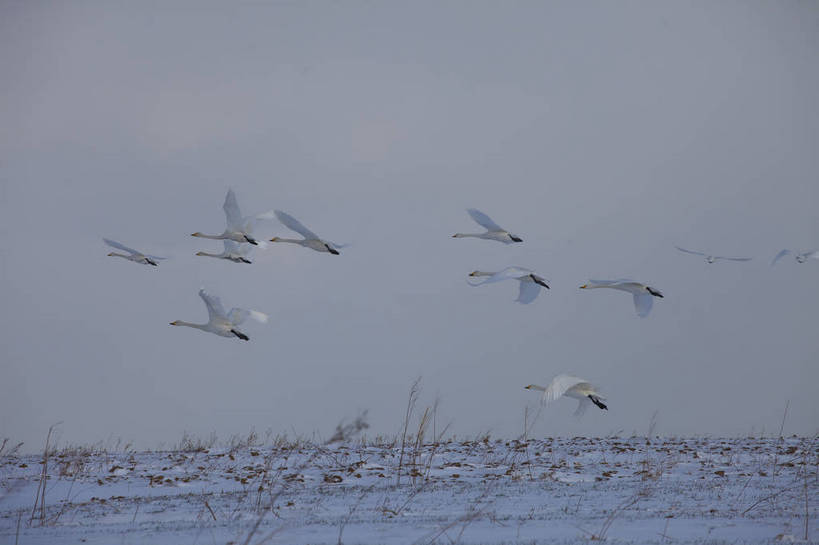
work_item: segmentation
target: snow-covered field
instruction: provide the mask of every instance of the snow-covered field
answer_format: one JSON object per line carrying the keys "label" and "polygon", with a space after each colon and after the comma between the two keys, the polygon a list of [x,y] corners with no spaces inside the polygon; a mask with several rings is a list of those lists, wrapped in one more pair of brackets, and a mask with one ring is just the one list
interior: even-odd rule
{"label": "snow-covered field", "polygon": [[[66,543],[111,544],[161,543],[165,544],[476,543],[571,543],[601,539],[616,543],[767,543],[804,541],[806,528],[811,541],[819,540],[819,490],[817,442],[811,438],[763,439],[682,438],[585,438],[514,441],[486,440],[405,446],[403,456],[400,444],[379,446],[356,444],[321,446],[304,443],[178,451],[110,453],[68,448],[54,453],[43,467],[43,456],[5,456],[0,459],[0,542],[26,545]],[[44,468],[47,476],[44,494],[40,486]]]}

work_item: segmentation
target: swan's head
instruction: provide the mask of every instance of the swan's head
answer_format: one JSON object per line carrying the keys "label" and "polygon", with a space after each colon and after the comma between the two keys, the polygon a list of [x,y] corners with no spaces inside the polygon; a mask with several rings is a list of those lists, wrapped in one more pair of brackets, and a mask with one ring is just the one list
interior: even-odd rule
{"label": "swan's head", "polygon": [[114,256],[114,254],[115,253],[111,252],[106,255],[108,256]]}
{"label": "swan's head", "polygon": [[536,386],[532,384],[530,384],[526,386],[525,385],[524,389],[531,390],[536,388]]}
{"label": "swan's head", "polygon": [[476,271],[478,270],[472,272],[467,276],[473,277],[478,276],[480,275],[480,271]]}
{"label": "swan's head", "polygon": [[452,238],[461,238],[463,235],[461,233],[457,233],[453,235],[452,234]]}
{"label": "swan's head", "polygon": [[191,235],[192,236],[197,237],[201,237],[202,235],[202,233],[200,232],[196,232]]}
{"label": "swan's head", "polygon": [[170,325],[176,326],[181,325],[178,320],[176,321],[170,322]]}
{"label": "swan's head", "polygon": [[204,252],[200,251],[195,254],[195,255],[200,256],[204,256],[205,254]]}
{"label": "swan's head", "polygon": [[589,287],[589,285],[588,284],[584,284],[579,287],[579,289],[588,289]]}
{"label": "swan's head", "polygon": [[279,237],[274,237],[269,240],[271,242],[275,242],[279,240]]}
{"label": "swan's head", "polygon": [[714,256],[707,256],[706,258],[706,262],[710,264],[713,264],[716,260]]}

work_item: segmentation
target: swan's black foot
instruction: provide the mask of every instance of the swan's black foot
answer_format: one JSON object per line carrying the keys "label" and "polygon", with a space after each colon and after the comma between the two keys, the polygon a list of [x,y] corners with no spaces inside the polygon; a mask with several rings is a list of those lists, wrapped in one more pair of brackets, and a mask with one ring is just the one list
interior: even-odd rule
{"label": "swan's black foot", "polygon": [[337,250],[333,248],[329,245],[325,244],[326,248],[327,248],[328,252],[334,255],[340,255],[340,254]]}
{"label": "swan's black foot", "polygon": [[158,266],[158,264],[152,260],[147,258],[146,259],[147,263],[153,266]]}
{"label": "swan's black foot", "polygon": [[257,241],[251,237],[247,236],[249,235],[244,235],[244,237],[248,243],[252,244],[253,245],[258,245]]}
{"label": "swan's black foot", "polygon": [[250,340],[248,336],[234,329],[230,329],[231,333],[232,333],[239,338],[245,341],[246,341]]}
{"label": "swan's black foot", "polygon": [[592,395],[588,395],[589,399],[597,406],[601,409],[606,410],[608,410],[607,406],[601,402],[599,398],[596,396]]}
{"label": "swan's black foot", "polygon": [[251,264],[252,263],[251,261],[244,258],[240,258],[240,261],[247,264]]}
{"label": "swan's black foot", "polygon": [[522,239],[518,237],[513,235],[509,235],[511,240],[514,242],[520,242],[524,241]]}
{"label": "swan's black foot", "polygon": [[663,296],[661,292],[652,288],[647,286],[646,288],[648,292],[652,295],[656,297],[663,298]]}

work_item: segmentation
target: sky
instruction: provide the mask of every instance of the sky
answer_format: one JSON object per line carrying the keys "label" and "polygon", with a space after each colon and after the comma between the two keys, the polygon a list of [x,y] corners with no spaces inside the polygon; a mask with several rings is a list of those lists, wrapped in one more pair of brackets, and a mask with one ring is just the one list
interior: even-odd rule
{"label": "sky", "polygon": [[[225,438],[252,430],[323,439],[340,423],[367,409],[371,435],[393,436],[401,429],[409,387],[421,376],[420,408],[439,402],[435,426],[459,437],[518,437],[528,417],[532,436],[634,434],[693,435],[778,434],[785,410],[784,434],[818,433],[819,261],[769,263],[782,247],[803,251],[819,248],[819,63],[819,5],[812,2],[177,2],[4,2],[0,4],[0,289],[0,436],[41,450],[49,426],[60,421],[58,440],[65,445],[123,440],[143,449],[177,444],[184,434]],[[288,244],[272,244],[243,265],[193,255],[222,250],[221,242],[190,237],[224,230],[223,199],[232,187],[245,216],[281,208],[330,241],[351,244],[335,256]],[[268,324],[244,324],[249,343],[170,325],[171,320],[207,321],[199,287],[221,297],[226,307],[255,308],[270,315]],[[539,398],[524,385],[546,384],[558,373],[572,373],[599,385],[610,406],[574,419],[575,401],[561,399],[532,420]],[[530,305],[517,304],[513,281],[471,288],[467,273],[515,265],[536,270],[552,286]],[[589,277],[640,280],[664,292],[647,319],[637,318],[628,293],[578,290]],[[480,231],[464,210],[478,207],[525,241],[519,245],[450,237],[453,233]],[[102,236],[168,259],[155,269],[108,256]],[[755,259],[710,264],[673,246]],[[293,235],[272,220],[258,225],[259,237]]]}

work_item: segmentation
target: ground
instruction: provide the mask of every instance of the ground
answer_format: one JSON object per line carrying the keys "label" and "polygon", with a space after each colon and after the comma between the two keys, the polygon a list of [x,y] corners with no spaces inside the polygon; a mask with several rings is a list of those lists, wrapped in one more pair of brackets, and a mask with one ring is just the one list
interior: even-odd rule
{"label": "ground", "polygon": [[0,543],[29,545],[70,543],[105,544],[157,543],[162,544],[372,544],[443,543],[492,544],[573,543],[602,540],[612,543],[670,543],[677,544],[818,542],[819,455],[815,438],[610,438],[452,441],[421,445],[396,443],[375,445],[364,442],[327,445],[280,441],[267,445],[237,444],[220,448],[189,447],[171,451],[111,452],[98,448],[71,448],[38,455],[0,457]]}

